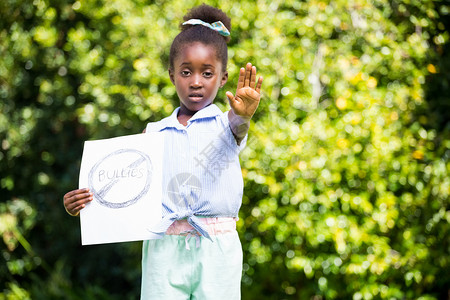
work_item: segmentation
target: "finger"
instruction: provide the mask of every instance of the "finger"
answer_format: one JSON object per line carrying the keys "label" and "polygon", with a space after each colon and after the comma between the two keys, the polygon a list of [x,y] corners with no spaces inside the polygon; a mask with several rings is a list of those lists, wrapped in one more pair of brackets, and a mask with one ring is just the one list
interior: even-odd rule
{"label": "finger", "polygon": [[64,199],[69,198],[75,195],[83,193],[88,193],[89,191],[89,189],[87,188],[84,188],[75,190],[69,192],[64,195]]}
{"label": "finger", "polygon": [[245,77],[244,86],[246,87],[250,86],[250,82],[252,67],[251,63],[247,63],[245,73]]}
{"label": "finger", "polygon": [[78,215],[82,209],[87,205],[83,204],[81,205],[80,205],[74,208],[70,209],[66,209],[67,213],[72,216],[78,216]]}
{"label": "finger", "polygon": [[245,70],[246,69],[242,68],[240,70],[238,82],[237,89],[240,89],[244,87],[245,75]]}
{"label": "finger", "polygon": [[65,211],[66,209],[66,211],[69,215],[75,217],[73,216],[78,216],[79,212],[80,211],[71,210],[73,211],[71,211],[66,208]]}
{"label": "finger", "polygon": [[76,202],[80,200],[86,199],[90,199],[93,197],[93,193],[89,192],[83,192],[85,193],[81,193],[73,195],[69,197],[66,197],[65,195],[64,202],[67,205]]}
{"label": "finger", "polygon": [[85,198],[87,199],[83,199],[76,202],[70,203],[70,204],[66,206],[66,211],[70,212],[68,213],[71,214],[75,214],[79,211],[86,206],[86,204],[92,201],[94,199],[90,198]]}
{"label": "finger", "polygon": [[71,208],[73,209],[65,208],[66,212],[71,216],[78,216],[79,212],[79,210],[75,209]]}
{"label": "finger", "polygon": [[249,86],[253,89],[255,88],[256,74],[256,68],[254,65],[251,70],[250,79],[250,84]]}
{"label": "finger", "polygon": [[93,200],[93,196],[91,195],[87,195],[87,196],[80,198],[74,198],[68,199],[68,200],[65,204],[65,206],[69,208],[74,208],[72,207],[78,206],[85,203],[89,202]]}
{"label": "finger", "polygon": [[231,108],[235,109],[237,104],[239,104],[239,100],[233,96],[234,95],[230,92],[227,92],[226,95],[228,99],[229,103],[231,107]]}
{"label": "finger", "polygon": [[86,204],[82,204],[78,206],[73,209],[73,212],[76,214],[78,214],[82,209],[86,207]]}
{"label": "finger", "polygon": [[256,85],[256,89],[255,87],[256,92],[258,92],[260,94],[262,84],[263,80],[263,77],[259,77],[258,80],[257,84]]}
{"label": "finger", "polygon": [[229,101],[230,102],[234,100],[234,96],[231,92],[227,91],[226,94],[227,97]]}

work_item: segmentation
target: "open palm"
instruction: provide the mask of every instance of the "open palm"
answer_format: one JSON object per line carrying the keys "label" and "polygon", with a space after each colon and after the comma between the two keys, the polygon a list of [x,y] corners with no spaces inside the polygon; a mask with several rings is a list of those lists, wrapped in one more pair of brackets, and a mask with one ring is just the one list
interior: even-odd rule
{"label": "open palm", "polygon": [[226,92],[231,107],[235,114],[241,117],[246,118],[251,118],[255,112],[259,104],[260,100],[260,94],[263,78],[259,77],[257,82],[256,79],[256,67],[249,63],[248,62],[245,69],[241,67],[240,71],[237,88],[235,97],[231,92]]}

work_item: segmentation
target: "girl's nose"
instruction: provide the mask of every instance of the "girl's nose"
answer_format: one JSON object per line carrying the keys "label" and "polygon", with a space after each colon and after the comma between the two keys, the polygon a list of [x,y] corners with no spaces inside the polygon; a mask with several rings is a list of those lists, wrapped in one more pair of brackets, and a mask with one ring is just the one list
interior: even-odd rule
{"label": "girl's nose", "polygon": [[197,88],[202,87],[202,85],[201,76],[197,75],[195,75],[192,77],[191,86],[193,88]]}

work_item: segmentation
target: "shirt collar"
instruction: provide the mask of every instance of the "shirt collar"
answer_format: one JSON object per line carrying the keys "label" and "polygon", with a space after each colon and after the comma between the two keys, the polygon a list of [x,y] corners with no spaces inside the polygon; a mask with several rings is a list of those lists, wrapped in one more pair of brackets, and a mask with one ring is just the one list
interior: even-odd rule
{"label": "shirt collar", "polygon": [[211,104],[206,107],[196,112],[191,118],[188,122],[189,123],[193,122],[200,119],[209,118],[213,118],[222,114],[222,112],[215,104]]}
{"label": "shirt collar", "polygon": [[189,127],[190,123],[194,122],[197,120],[209,118],[216,118],[214,117],[219,116],[223,113],[222,112],[215,104],[211,104],[206,107],[196,112],[188,121],[188,123],[186,127],[179,123],[177,116],[180,109],[180,107],[176,108],[171,115],[167,118],[162,120],[163,121],[162,128],[169,128],[171,127],[179,129],[183,129],[187,127]]}

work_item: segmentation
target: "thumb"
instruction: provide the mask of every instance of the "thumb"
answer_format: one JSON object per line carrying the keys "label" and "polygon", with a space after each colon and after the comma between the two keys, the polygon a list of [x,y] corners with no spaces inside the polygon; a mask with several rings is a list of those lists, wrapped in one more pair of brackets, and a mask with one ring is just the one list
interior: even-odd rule
{"label": "thumb", "polygon": [[234,100],[234,97],[233,93],[232,93],[228,91],[227,90],[226,95],[230,103]]}

